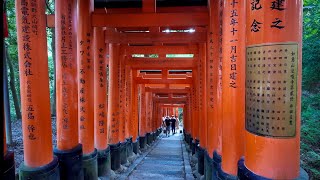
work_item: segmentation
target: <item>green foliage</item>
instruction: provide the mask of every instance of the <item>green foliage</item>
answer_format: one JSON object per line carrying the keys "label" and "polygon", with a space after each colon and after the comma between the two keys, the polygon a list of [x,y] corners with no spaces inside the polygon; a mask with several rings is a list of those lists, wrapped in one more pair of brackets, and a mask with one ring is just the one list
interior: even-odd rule
{"label": "green foliage", "polygon": [[[15,72],[15,78],[14,83],[20,100],[20,92],[19,75],[18,54],[17,41],[16,26],[15,5],[14,1],[6,1],[7,12],[8,26],[9,37],[5,39],[5,42],[7,46],[8,55],[11,62],[13,66],[14,74]],[[11,119],[14,120],[16,119],[16,115],[15,113],[12,93],[10,85],[9,88],[10,109],[11,115]],[[8,74],[8,75],[11,73],[8,65],[7,64]],[[11,79],[7,80],[10,81],[10,80]]]}
{"label": "green foliage", "polygon": [[303,67],[302,71],[303,75],[302,79],[303,79],[302,85],[303,91],[302,97],[301,128],[301,164],[306,170],[313,179],[320,179],[320,109],[320,94],[319,90],[320,84],[320,73],[318,72],[320,68],[320,62],[319,64],[320,56],[320,28],[319,30],[320,24],[320,0],[304,0],[304,7],[303,38]]}
{"label": "green foliage", "polygon": [[320,73],[316,72],[320,69],[320,62],[319,64],[320,56],[320,38],[319,40],[320,34],[320,10],[319,12],[320,6],[320,0],[304,0],[304,7],[303,36],[303,89],[306,90],[315,92],[319,90],[320,85],[319,81],[320,77]]}

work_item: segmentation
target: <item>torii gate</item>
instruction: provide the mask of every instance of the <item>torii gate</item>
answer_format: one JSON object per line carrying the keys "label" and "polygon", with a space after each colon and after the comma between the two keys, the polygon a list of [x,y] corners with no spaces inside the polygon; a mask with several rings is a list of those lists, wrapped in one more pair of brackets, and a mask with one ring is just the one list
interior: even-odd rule
{"label": "torii gate", "polygon": [[[299,177],[300,169],[299,165],[301,88],[301,26],[302,0],[293,1],[207,0],[204,5],[183,7],[159,7],[161,3],[154,0],[142,0],[142,8],[103,8],[93,4],[93,0],[56,0],[54,15],[45,15],[45,0],[16,0],[18,42],[24,151],[24,161],[19,170],[19,179],[95,179],[108,176],[111,169],[116,170],[127,161],[127,157],[152,141],[150,134],[159,135],[160,124],[156,123],[160,103],[170,103],[183,104],[187,119],[184,129],[184,136],[193,153],[198,155],[198,171],[208,179],[294,179]],[[53,150],[51,132],[46,35],[46,27],[55,27],[56,36],[57,90],[57,146]],[[167,94],[188,91],[186,97],[158,99],[150,90],[149,85],[159,85]],[[4,177],[14,177],[14,161],[12,153],[8,152],[4,143],[4,156],[6,163]],[[168,58],[167,54],[193,54],[193,58]],[[136,58],[132,54],[158,54],[157,58]],[[192,75],[186,73],[182,75],[167,73],[171,70],[192,70]],[[140,73],[140,70],[161,70],[161,74]],[[189,88],[173,90],[173,85],[179,85]],[[109,81],[106,80],[107,63],[109,67]],[[197,32],[182,32],[191,28]],[[171,34],[167,29],[178,31]]]}

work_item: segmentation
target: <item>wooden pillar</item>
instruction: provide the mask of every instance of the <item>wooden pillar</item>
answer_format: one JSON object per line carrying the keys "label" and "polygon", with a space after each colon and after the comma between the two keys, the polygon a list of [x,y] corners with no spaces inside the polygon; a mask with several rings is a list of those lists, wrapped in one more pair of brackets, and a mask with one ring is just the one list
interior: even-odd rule
{"label": "wooden pillar", "polygon": [[150,92],[145,92],[145,108],[146,124],[146,131],[147,144],[151,145],[151,137],[150,139],[152,131],[151,127],[152,123],[152,115],[151,117],[152,109],[152,93]]}
{"label": "wooden pillar", "polygon": [[223,25],[223,37],[222,44],[223,48],[222,89],[223,130],[222,143],[222,170],[227,174],[235,176],[237,175],[237,161],[243,156],[244,150],[244,126],[245,86],[245,65],[244,61],[245,57],[244,51],[245,31],[243,24],[245,23],[245,3],[242,1],[226,0],[224,4]]}
{"label": "wooden pillar", "polygon": [[204,149],[206,148],[207,144],[207,116],[206,112],[207,112],[206,106],[207,108],[206,101],[206,45],[205,43],[201,43],[200,45],[199,43],[199,64],[198,68],[199,80],[199,86],[198,84],[199,90],[199,94],[198,92],[199,100],[199,132],[200,146]]}
{"label": "wooden pillar", "polygon": [[133,123],[132,118],[133,120],[132,106],[133,100],[132,87],[133,89],[132,80],[132,70],[130,67],[126,67],[126,99],[125,97],[126,106],[125,111],[126,109],[125,116],[126,114],[125,120],[126,124],[126,128],[125,133],[126,131],[125,137],[128,138],[132,137],[133,129]]}
{"label": "wooden pillar", "polygon": [[56,101],[57,141],[57,146],[53,153],[60,159],[60,177],[66,179],[73,177],[81,178],[83,174],[82,168],[82,160],[80,159],[72,166],[70,162],[80,155],[82,155],[82,146],[79,142],[78,111],[78,99],[77,62],[77,3],[75,0],[69,1],[57,0],[55,3],[55,35],[56,57]]}
{"label": "wooden pillar", "polygon": [[78,91],[77,74],[77,58],[76,25],[76,1],[72,1],[68,2],[60,0],[57,0],[55,4],[56,13],[55,16],[56,58],[56,77],[57,81],[56,85],[57,97],[57,106],[56,108],[57,112],[56,116],[57,120],[57,150],[70,150],[74,148],[78,145],[78,108],[77,103],[78,97],[76,92]]}
{"label": "wooden pillar", "polygon": [[146,147],[147,140],[146,137],[147,131],[146,114],[146,98],[145,85],[143,84],[139,84],[139,88],[140,94],[139,92],[140,97],[139,104],[139,132],[140,148],[142,149]]}
{"label": "wooden pillar", "polygon": [[192,103],[191,98],[192,100],[191,95],[191,93],[188,93],[187,109],[188,118],[187,119],[187,127],[186,129],[189,135],[191,135],[192,123]]}
{"label": "wooden pillar", "polygon": [[104,38],[104,32],[103,28],[95,27],[94,30],[94,120],[95,138],[94,138],[96,150],[105,150],[108,146],[107,142],[108,138],[107,127],[107,107],[108,109],[107,98],[108,98],[107,93],[108,84],[106,76],[107,67],[106,60],[105,55],[106,57],[105,50],[105,44],[103,40]]}
{"label": "wooden pillar", "polygon": [[207,108],[207,137],[208,139],[207,144],[207,148],[209,156],[213,159],[213,152],[217,149],[218,143],[218,129],[221,129],[221,124],[220,127],[218,121],[217,113],[219,109],[218,104],[218,96],[217,92],[219,86],[218,82],[219,68],[219,27],[220,29],[219,20],[219,11],[216,10],[219,9],[219,0],[210,0],[209,9],[210,20],[208,28],[209,28],[208,32],[207,49],[207,65],[206,63],[207,71],[207,101],[208,99]]}
{"label": "wooden pillar", "polygon": [[97,169],[97,152],[94,146],[94,87],[94,79],[93,36],[93,29],[91,25],[91,14],[93,10],[93,0],[83,0],[78,2],[78,8],[77,6],[78,14],[78,29],[77,27],[78,35],[77,41],[78,47],[78,76],[79,80],[78,87],[78,102],[79,134],[79,141],[83,147],[83,163],[84,177],[87,177],[93,179],[97,178],[98,174]]}
{"label": "wooden pillar", "polygon": [[302,0],[294,1],[261,1],[254,4],[247,2],[246,13],[247,14],[246,21],[246,53],[247,57],[246,62],[247,66],[246,73],[246,85],[245,152],[245,159],[244,173],[252,176],[252,174],[265,178],[276,179],[295,179],[299,177],[300,147],[300,127],[301,105],[302,38]]}
{"label": "wooden pillar", "polygon": [[109,47],[110,54],[109,57],[109,86],[108,107],[108,120],[109,118],[108,125],[110,134],[109,135],[109,139],[108,143],[111,144],[116,144],[120,141],[119,136],[119,116],[120,112],[119,105],[119,81],[120,81],[119,77],[120,71],[119,46],[118,44],[110,44]]}
{"label": "wooden pillar", "polygon": [[79,105],[79,141],[83,146],[83,154],[90,154],[94,152],[94,124],[92,120],[94,119],[93,102],[93,73],[94,70],[92,45],[93,35],[93,31],[91,26],[91,22],[90,15],[93,9],[90,0],[78,1],[78,4],[78,41],[78,62],[79,84],[79,97],[78,101]]}
{"label": "wooden pillar", "polygon": [[[47,52],[46,28],[45,2],[38,0],[33,1],[29,0],[24,1],[20,0],[16,0],[15,4],[16,4],[17,33],[20,83],[22,122],[22,128],[24,148],[24,161],[21,166],[20,171],[20,179],[47,177],[52,178],[59,177],[58,163],[57,158],[54,158],[52,144],[52,134],[50,110],[50,103]],[[44,168],[45,173],[52,170],[53,174],[45,176],[39,175],[39,171],[33,171],[33,168],[36,168],[48,165],[48,168]],[[27,170],[28,168],[32,171],[28,175]]]}
{"label": "wooden pillar", "polygon": [[99,177],[102,176],[108,176],[110,173],[110,150],[108,145],[108,141],[107,116],[108,105],[107,100],[108,102],[107,90],[108,86],[107,75],[107,65],[106,50],[106,46],[104,40],[104,29],[100,27],[96,27],[93,29],[94,41],[94,92],[94,139],[95,147],[98,151],[98,173]]}
{"label": "wooden pillar", "polygon": [[[120,97],[119,109],[120,107],[119,122],[119,139],[121,142],[125,142],[126,141],[125,136],[125,99],[126,94],[125,85],[126,81],[125,76],[125,61],[124,57],[122,53],[120,53],[120,85],[119,89]],[[122,51],[123,50],[119,51],[122,52]]]}
{"label": "wooden pillar", "polygon": [[119,125],[120,119],[120,110],[119,106],[120,100],[120,94],[119,90],[120,84],[120,54],[120,46],[121,45],[113,43],[109,44],[109,77],[108,102],[108,117],[107,115],[109,132],[108,137],[108,144],[110,145],[111,161],[111,168],[112,170],[116,170],[120,168],[120,148],[119,129],[120,123]]}
{"label": "wooden pillar", "polygon": [[137,72],[136,70],[132,70],[132,78],[131,76],[132,82],[132,90],[131,88],[132,94],[132,129],[132,137],[133,141],[136,141],[139,135],[139,125],[138,127],[139,121],[138,117],[139,111],[138,107],[139,101],[138,86],[135,81],[135,78],[137,74]]}
{"label": "wooden pillar", "polygon": [[[53,160],[50,108],[49,84],[48,73],[47,51],[47,47],[45,23],[45,5],[43,1],[37,0],[32,8],[31,5],[31,1],[16,0],[16,6],[18,47],[19,63],[21,94],[22,129],[23,133],[24,151],[24,164],[29,167],[38,167],[46,165]],[[36,16],[37,20],[32,22],[32,16]],[[37,9],[35,11],[31,11],[31,8]]]}

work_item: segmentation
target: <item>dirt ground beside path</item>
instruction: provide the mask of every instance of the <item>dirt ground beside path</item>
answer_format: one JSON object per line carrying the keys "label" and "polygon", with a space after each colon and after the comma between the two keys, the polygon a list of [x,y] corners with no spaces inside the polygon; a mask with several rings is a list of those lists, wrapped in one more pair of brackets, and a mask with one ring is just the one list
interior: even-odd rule
{"label": "dirt ground beside path", "polygon": [[[16,174],[18,171],[18,169],[20,165],[23,161],[24,155],[23,157],[23,152],[24,148],[23,145],[22,126],[22,121],[20,120],[16,120],[11,123],[12,133],[12,137],[13,143],[12,145],[8,145],[8,149],[12,151],[14,151],[15,164],[16,170]],[[53,147],[57,146],[56,145],[56,122],[55,118],[52,118],[51,125],[52,123],[52,135]]]}

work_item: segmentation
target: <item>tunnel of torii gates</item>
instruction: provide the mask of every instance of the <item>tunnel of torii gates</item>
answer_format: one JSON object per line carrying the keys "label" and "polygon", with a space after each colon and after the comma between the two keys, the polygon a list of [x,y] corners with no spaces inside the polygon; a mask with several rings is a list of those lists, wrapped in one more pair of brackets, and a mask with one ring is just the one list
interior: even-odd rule
{"label": "tunnel of torii gates", "polygon": [[[125,1],[55,0],[55,14],[45,15],[45,0],[16,0],[17,31],[21,94],[22,125],[24,150],[24,161],[19,169],[19,179],[93,179],[108,176],[110,169],[117,170],[131,155],[152,142],[161,132],[162,116],[175,114],[178,107],[183,109],[183,129],[184,139],[198,159],[199,173],[205,175],[206,179],[294,179],[300,177],[300,134],[301,76],[302,0],[208,0],[181,1],[163,0],[147,0]],[[56,104],[57,145],[53,147],[52,142],[47,52],[46,27],[55,28],[56,64]],[[15,174],[13,156],[4,143],[5,177],[9,179]]]}

